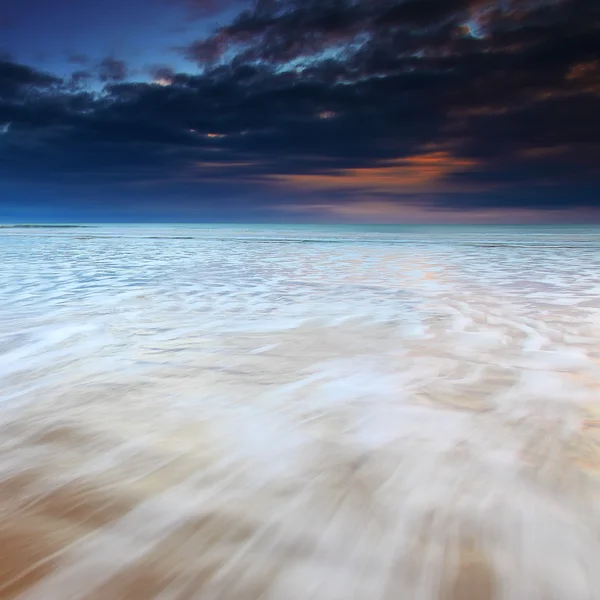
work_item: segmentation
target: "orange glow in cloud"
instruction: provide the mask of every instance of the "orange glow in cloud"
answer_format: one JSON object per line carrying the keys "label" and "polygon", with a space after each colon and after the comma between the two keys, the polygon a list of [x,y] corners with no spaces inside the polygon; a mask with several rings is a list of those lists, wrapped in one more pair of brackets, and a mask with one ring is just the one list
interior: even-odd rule
{"label": "orange glow in cloud", "polygon": [[600,74],[600,61],[590,61],[574,64],[569,70],[567,74],[567,79],[571,80],[586,79],[594,78]]}
{"label": "orange glow in cloud", "polygon": [[269,177],[273,181],[301,189],[316,190],[338,190],[349,189],[391,193],[399,192],[406,193],[422,193],[435,191],[436,184],[452,173],[472,169],[477,166],[476,161],[454,157],[448,151],[436,151],[382,162],[380,166],[348,169],[318,174],[304,174],[276,175]]}
{"label": "orange glow in cloud", "polygon": [[600,95],[600,60],[579,63],[571,67],[566,77],[567,80],[579,86],[577,91],[595,95]]}
{"label": "orange glow in cloud", "polygon": [[520,156],[524,158],[539,159],[543,159],[556,156],[564,155],[568,153],[570,149],[568,145],[554,145],[556,146],[536,147],[528,148],[524,149],[520,152]]}
{"label": "orange glow in cloud", "polygon": [[[309,222],[314,222],[316,218],[325,222],[357,223],[450,224],[471,223],[475,224],[504,223],[539,223],[546,216],[549,223],[561,223],[570,218],[575,222],[582,217],[575,211],[557,211],[544,213],[535,209],[501,208],[472,209],[466,212],[442,207],[429,203],[419,203],[413,200],[400,203],[367,199],[352,201],[341,204],[325,202],[301,205],[290,204],[279,207],[284,212],[307,216]],[[598,212],[593,210],[593,217],[598,219]]]}

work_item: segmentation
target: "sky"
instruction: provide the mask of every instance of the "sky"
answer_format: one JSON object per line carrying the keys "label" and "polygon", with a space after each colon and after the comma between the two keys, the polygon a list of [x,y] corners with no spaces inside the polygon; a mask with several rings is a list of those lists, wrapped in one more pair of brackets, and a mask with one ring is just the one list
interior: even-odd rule
{"label": "sky", "polygon": [[102,222],[583,223],[600,222],[600,2],[593,0],[88,0],[2,0],[0,7],[0,222]]}

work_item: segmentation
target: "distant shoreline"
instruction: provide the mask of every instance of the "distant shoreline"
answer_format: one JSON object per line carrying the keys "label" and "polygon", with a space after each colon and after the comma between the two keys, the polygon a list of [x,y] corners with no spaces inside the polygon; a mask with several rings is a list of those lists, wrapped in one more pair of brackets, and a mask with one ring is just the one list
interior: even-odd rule
{"label": "distant shoreline", "polygon": [[84,228],[95,227],[92,225],[75,225],[73,224],[69,225],[49,224],[15,224],[11,225],[5,224],[7,225],[0,225],[0,229],[26,228]]}

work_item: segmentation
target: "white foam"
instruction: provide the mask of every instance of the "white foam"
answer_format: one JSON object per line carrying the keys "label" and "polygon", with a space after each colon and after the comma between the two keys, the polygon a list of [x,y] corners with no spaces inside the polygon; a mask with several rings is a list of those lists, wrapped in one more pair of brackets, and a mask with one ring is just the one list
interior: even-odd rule
{"label": "white foam", "polygon": [[[252,538],[235,547],[202,599],[225,597],[226,583],[274,560],[282,572],[265,596],[272,599],[321,597],[381,600],[398,597],[433,600],[462,531],[472,531],[501,579],[498,598],[591,600],[600,583],[595,563],[600,552],[600,519],[595,505],[596,480],[585,470],[595,443],[591,437],[578,464],[573,453],[586,411],[598,403],[600,324],[597,280],[600,266],[595,238],[574,236],[568,255],[560,245],[565,240],[532,234],[532,238],[463,234],[436,239],[406,234],[403,238],[339,233],[195,231],[180,227],[175,233],[154,229],[103,231],[107,235],[7,233],[0,248],[0,394],[4,403],[0,473],[7,475],[30,468],[46,468],[60,450],[57,444],[35,447],[44,432],[61,427],[78,432],[77,451],[64,460],[64,474],[42,480],[28,492],[32,502],[67,482],[102,476],[118,468],[130,469],[123,485],[180,456],[199,461],[197,472],[184,486],[147,500],[119,521],[69,549],[58,561],[57,570],[24,598],[82,598],[143,557],[185,523],[222,502],[266,506],[269,515]],[[433,542],[414,559],[415,540],[427,527]],[[313,576],[313,588],[289,587]],[[10,432],[16,422],[27,433]]]}

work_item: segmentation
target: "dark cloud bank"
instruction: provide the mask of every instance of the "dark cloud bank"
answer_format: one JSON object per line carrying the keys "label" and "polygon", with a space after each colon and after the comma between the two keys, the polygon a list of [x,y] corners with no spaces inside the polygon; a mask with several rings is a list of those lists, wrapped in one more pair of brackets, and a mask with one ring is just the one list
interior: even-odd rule
{"label": "dark cloud bank", "polygon": [[134,211],[176,203],[180,214],[253,217],[279,214],[282,219],[319,215],[383,221],[389,214],[417,216],[420,211],[457,212],[577,210],[587,216],[600,207],[600,4],[591,0],[469,0],[258,0],[253,9],[244,11],[212,35],[178,51],[199,66],[196,73],[176,73],[166,65],[150,69],[154,82],[131,81],[125,61],[112,57],[65,80],[0,57],[0,176],[4,182],[75,191],[82,197],[103,197],[108,205],[130,202]]}

